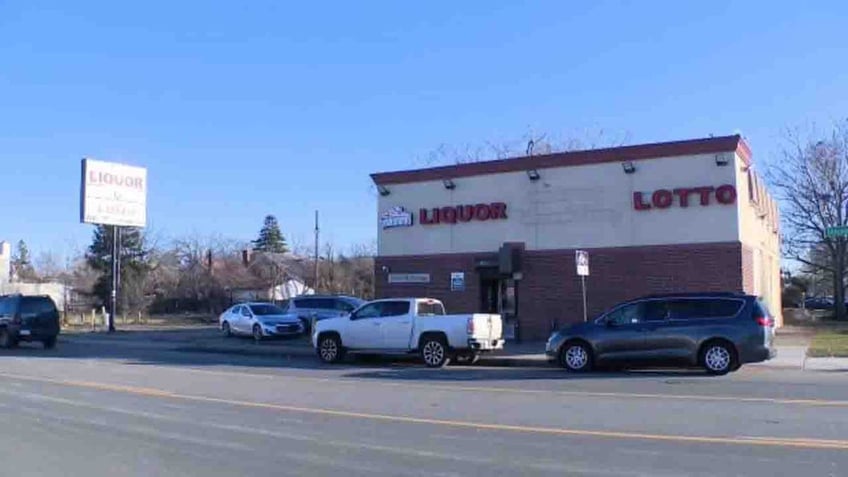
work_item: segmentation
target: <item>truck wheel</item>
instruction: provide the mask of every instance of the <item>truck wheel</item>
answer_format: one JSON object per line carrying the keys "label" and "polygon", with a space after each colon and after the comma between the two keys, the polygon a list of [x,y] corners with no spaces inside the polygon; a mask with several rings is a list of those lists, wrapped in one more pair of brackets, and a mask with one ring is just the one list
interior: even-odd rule
{"label": "truck wheel", "polygon": [[319,338],[317,350],[318,357],[322,362],[330,364],[339,362],[343,356],[343,351],[341,342],[338,336],[334,335],[324,335]]}
{"label": "truck wheel", "polygon": [[5,349],[9,349],[13,348],[17,346],[17,342],[13,336],[8,330],[4,328],[4,329],[0,330],[0,348]]}
{"label": "truck wheel", "polygon": [[434,368],[439,368],[447,366],[450,361],[449,351],[446,343],[444,339],[440,337],[428,337],[422,340],[420,350],[421,357],[427,367]]}

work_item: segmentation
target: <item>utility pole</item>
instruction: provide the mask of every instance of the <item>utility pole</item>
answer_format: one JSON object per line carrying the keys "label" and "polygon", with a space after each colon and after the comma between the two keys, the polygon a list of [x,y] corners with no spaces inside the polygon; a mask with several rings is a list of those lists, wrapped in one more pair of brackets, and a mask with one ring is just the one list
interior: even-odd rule
{"label": "utility pole", "polygon": [[319,213],[317,209],[315,212],[315,227],[314,232],[315,236],[314,263],[314,281],[313,286],[316,293],[319,282]]}
{"label": "utility pole", "polygon": [[118,225],[112,225],[112,278],[111,301],[111,307],[109,315],[108,327],[107,328],[110,333],[115,331],[115,323],[117,315],[117,299],[120,277],[120,231]]}

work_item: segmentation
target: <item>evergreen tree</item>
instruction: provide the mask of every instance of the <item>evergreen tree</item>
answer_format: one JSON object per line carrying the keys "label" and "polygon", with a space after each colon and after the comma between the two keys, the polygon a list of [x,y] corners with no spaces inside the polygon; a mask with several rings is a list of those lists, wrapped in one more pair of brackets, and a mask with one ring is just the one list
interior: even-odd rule
{"label": "evergreen tree", "polygon": [[[140,286],[143,282],[149,269],[148,263],[148,254],[144,247],[144,240],[140,230],[136,228],[123,227],[121,231],[120,246],[120,274],[121,282],[118,287],[126,292],[132,291],[134,295],[142,295],[129,297],[122,293],[123,302],[129,301],[131,305],[138,305],[143,297],[143,290]],[[92,242],[87,251],[86,260],[90,267],[99,273],[99,277],[95,283],[92,292],[100,301],[102,305],[108,305],[110,301],[112,279],[111,274],[112,263],[111,259],[113,239],[112,226],[102,225],[97,225],[94,230]]]}
{"label": "evergreen tree", "polygon": [[276,216],[269,215],[265,217],[263,226],[259,233],[259,237],[253,241],[253,249],[256,251],[276,253],[284,253],[288,251],[287,243],[281,231]]}
{"label": "evergreen tree", "polygon": [[24,240],[19,240],[16,247],[16,250],[11,259],[12,273],[18,280],[25,281],[29,281],[37,279],[36,273],[32,264],[28,248]]}

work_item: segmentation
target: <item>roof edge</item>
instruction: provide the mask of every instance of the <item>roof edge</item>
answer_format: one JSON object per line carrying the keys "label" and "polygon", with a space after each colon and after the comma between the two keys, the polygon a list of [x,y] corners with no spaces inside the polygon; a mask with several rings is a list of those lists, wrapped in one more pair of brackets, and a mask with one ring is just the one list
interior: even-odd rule
{"label": "roof edge", "polygon": [[747,165],[751,163],[751,150],[743,138],[739,134],[727,136],[702,138],[678,141],[653,143],[607,148],[573,151],[543,155],[521,156],[504,159],[440,166],[428,168],[378,173],[371,174],[372,181],[378,185],[397,184],[459,178],[479,175],[512,172],[525,170],[597,164],[622,161],[630,161],[699,154],[726,152],[735,152]]}

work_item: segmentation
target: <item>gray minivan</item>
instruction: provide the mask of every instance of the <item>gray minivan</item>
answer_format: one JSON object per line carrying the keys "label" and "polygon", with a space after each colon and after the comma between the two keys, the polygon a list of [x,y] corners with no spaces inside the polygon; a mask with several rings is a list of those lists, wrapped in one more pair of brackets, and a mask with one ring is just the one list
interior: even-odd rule
{"label": "gray minivan", "polygon": [[773,343],[775,321],[764,303],[756,296],[731,293],[690,293],[644,297],[615,306],[592,321],[571,326],[553,334],[547,342],[546,353],[549,359],[572,371],[586,371],[597,365],[629,366],[665,364],[681,364],[685,366],[702,366],[709,373],[719,375],[734,371],[743,364],[768,360],[776,355]]}

